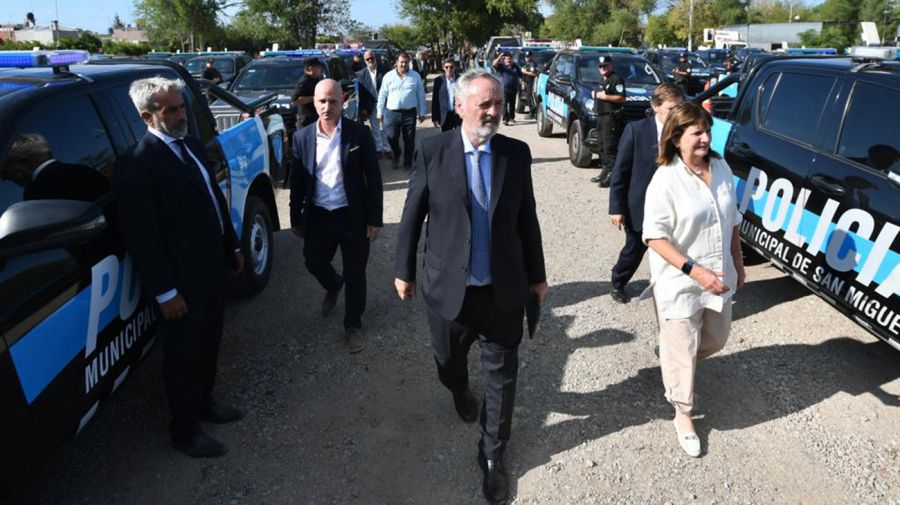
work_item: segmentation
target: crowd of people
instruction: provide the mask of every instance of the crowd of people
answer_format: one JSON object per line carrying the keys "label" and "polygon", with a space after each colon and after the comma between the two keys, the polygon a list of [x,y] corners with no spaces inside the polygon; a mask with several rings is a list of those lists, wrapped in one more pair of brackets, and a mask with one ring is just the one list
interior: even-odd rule
{"label": "crowd of people", "polygon": [[[411,172],[396,244],[394,284],[399,298],[409,301],[420,292],[425,301],[438,379],[449,391],[456,412],[464,423],[481,422],[476,458],[483,473],[483,492],[488,501],[505,501],[510,488],[502,456],[510,438],[525,307],[541,303],[549,292],[531,170],[531,152],[528,144],[499,133],[500,122],[512,123],[517,92],[536,75],[534,66],[518,67],[506,53],[493,60],[494,72],[475,68],[459,75],[456,58],[446,58],[432,88],[431,122],[442,133],[416,140],[416,124],[426,120],[425,84],[406,53],[397,54],[395,68],[386,72],[369,50],[356,74],[360,84],[359,122],[342,116],[343,93],[339,82],[322,77],[322,62],[309,57],[293,98],[299,109],[299,126],[291,141],[290,228],[303,242],[304,265],[324,290],[320,313],[329,317],[344,291],[344,343],[350,353],[360,352],[365,344],[362,320],[367,301],[367,266],[371,244],[382,231],[383,187],[378,158],[387,157]],[[691,416],[696,363],[723,348],[731,326],[731,296],[745,281],[737,230],[739,220],[730,168],[710,147],[711,116],[699,106],[684,102],[684,93],[674,84],[661,84],[652,95],[653,116],[626,125],[620,108],[625,99],[624,81],[615,73],[610,56],[597,62],[603,78],[594,96],[610,191],[609,221],[625,233],[625,245],[612,271],[612,300],[628,304],[626,286],[649,248],[651,288],[659,324],[659,356],[666,399],[673,405],[676,440],[688,455],[700,456],[701,450]],[[193,457],[221,456],[227,448],[201,431],[200,422],[228,423],[242,418],[242,411],[212,399],[224,309],[224,277],[244,268],[237,238],[227,219],[227,206],[198,140],[188,136],[182,82],[153,77],[134,82],[130,94],[149,130],[117,175],[122,231],[149,295],[157,301],[162,317],[165,386],[172,414],[171,435],[175,448]],[[470,389],[467,364],[470,346],[478,340],[485,379],[484,395],[479,404]],[[341,273],[331,264],[339,248],[343,259]],[[424,256],[418,254],[423,225],[426,229]]]}

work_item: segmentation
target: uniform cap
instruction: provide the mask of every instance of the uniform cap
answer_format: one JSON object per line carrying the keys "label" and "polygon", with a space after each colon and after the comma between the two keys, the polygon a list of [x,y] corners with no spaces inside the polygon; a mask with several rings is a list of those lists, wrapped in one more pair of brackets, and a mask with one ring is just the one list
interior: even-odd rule
{"label": "uniform cap", "polygon": [[610,55],[606,55],[604,56],[600,56],[598,59],[598,66],[609,65],[613,64],[613,57]]}

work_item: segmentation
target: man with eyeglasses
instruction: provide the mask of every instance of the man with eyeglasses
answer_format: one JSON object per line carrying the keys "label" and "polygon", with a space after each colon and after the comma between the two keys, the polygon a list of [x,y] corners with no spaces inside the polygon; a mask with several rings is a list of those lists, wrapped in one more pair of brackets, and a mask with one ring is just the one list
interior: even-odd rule
{"label": "man with eyeglasses", "polygon": [[383,122],[391,148],[394,168],[399,168],[400,156],[400,138],[402,133],[403,141],[403,164],[405,169],[410,170],[412,166],[415,138],[416,118],[420,124],[425,120],[426,109],[424,84],[419,74],[410,69],[410,57],[406,52],[400,51],[396,61],[396,68],[385,75],[378,95],[377,110],[377,119]]}
{"label": "man with eyeglasses", "polygon": [[432,101],[432,120],[435,128],[440,128],[444,132],[451,130],[460,125],[460,119],[455,110],[455,86],[457,79],[456,66],[453,58],[446,58],[443,64],[443,74],[435,79],[433,86]]}
{"label": "man with eyeglasses", "polygon": [[356,77],[360,85],[359,108],[360,113],[359,119],[362,123],[368,119],[378,155],[386,158],[391,152],[387,137],[381,121],[375,113],[379,93],[385,73],[384,68],[379,64],[376,56],[373,51],[367,50],[364,54],[365,67],[356,73]]}

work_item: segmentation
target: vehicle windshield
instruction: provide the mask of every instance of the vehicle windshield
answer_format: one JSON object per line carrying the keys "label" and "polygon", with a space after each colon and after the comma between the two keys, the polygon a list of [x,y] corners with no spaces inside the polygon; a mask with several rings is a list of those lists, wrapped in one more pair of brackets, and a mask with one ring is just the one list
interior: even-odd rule
{"label": "vehicle windshield", "polygon": [[[673,69],[680,64],[679,55],[680,54],[675,53],[671,54],[666,54],[662,55],[664,68],[667,70],[669,69]],[[700,57],[695,54],[688,54],[688,62],[692,68],[698,68],[705,69],[709,67]]]}
{"label": "vehicle windshield", "polygon": [[[202,72],[206,64],[206,60],[202,58],[200,59],[195,59],[187,61],[184,66],[189,72],[194,73]],[[234,73],[234,63],[232,60],[220,59],[216,59],[214,62],[214,67],[223,73]]]}
{"label": "vehicle windshield", "polygon": [[709,64],[713,64],[717,63],[724,64],[727,58],[727,52],[709,51],[699,53],[702,59]]}
{"label": "vehicle windshield", "polygon": [[304,72],[303,64],[299,61],[293,61],[288,64],[280,65],[257,65],[247,67],[240,75],[234,86],[233,90],[255,90],[278,89],[294,88],[296,84],[302,76]]}
{"label": "vehicle windshield", "polygon": [[[550,50],[543,50],[541,51],[533,51],[532,56],[538,68],[542,68],[547,62],[551,60],[556,53]],[[525,59],[524,52],[520,51],[517,55],[516,61],[520,67],[524,67],[525,63]]]}
{"label": "vehicle windshield", "polygon": [[[626,84],[646,84],[653,85],[660,84],[660,79],[647,62],[638,58],[632,58],[624,59],[620,57],[614,63],[615,72],[625,80]],[[583,57],[578,59],[578,73],[577,78],[582,82],[588,84],[596,84],[600,82],[601,75],[597,63],[597,58],[591,57]]]}

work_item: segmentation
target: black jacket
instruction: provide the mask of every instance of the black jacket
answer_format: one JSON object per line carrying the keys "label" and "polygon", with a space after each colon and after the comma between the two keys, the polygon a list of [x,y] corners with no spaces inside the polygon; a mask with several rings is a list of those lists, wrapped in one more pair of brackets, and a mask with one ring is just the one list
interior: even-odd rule
{"label": "black jacket", "polygon": [[615,163],[612,171],[609,202],[609,214],[625,215],[627,226],[636,231],[641,231],[644,212],[644,205],[647,188],[657,168],[656,160],[658,153],[657,130],[655,116],[651,116],[644,119],[628,123],[619,142]]}
{"label": "black jacket", "polygon": [[369,116],[373,116],[376,111],[377,99],[385,72],[381,66],[377,66],[376,85],[373,85],[370,73],[368,67],[365,67],[355,74],[359,84],[359,110]]}
{"label": "black jacket", "polygon": [[432,120],[444,125],[449,112],[454,112],[450,119],[455,122],[457,117],[452,104],[450,103],[446,88],[447,84],[446,75],[441,75],[435,79],[433,86],[432,99]]}
{"label": "black jacket", "polygon": [[[231,222],[229,207],[210,167],[203,145],[197,139],[186,137],[185,144],[208,172],[216,202],[212,199],[200,172],[193,167],[185,165],[162,140],[148,131],[129,156],[123,157],[116,168],[114,187],[117,194],[119,225],[125,239],[125,245],[140,273],[147,293],[154,297],[175,288],[186,297],[209,286],[224,282],[226,269],[233,267],[234,251],[241,246]],[[223,221],[224,235],[214,205],[218,205]]]}
{"label": "black jacket", "polygon": [[[470,203],[462,137],[458,129],[418,141],[406,199],[398,234],[395,276],[406,281],[415,281],[417,249],[423,222],[428,217],[425,245],[422,288],[423,297],[430,307],[447,320],[454,320],[461,310],[467,285],[471,234]],[[546,280],[540,228],[537,216],[531,176],[531,153],[526,143],[498,134],[491,141],[492,170],[490,215],[491,223],[491,272],[494,297],[501,312],[516,310],[525,305],[529,286]]]}
{"label": "black jacket", "polygon": [[[341,156],[343,183],[349,206],[360,231],[365,232],[367,226],[382,227],[383,197],[382,180],[373,138],[368,128],[361,124],[346,118],[341,118]],[[290,203],[291,224],[292,228],[305,228],[308,212],[313,203],[316,180],[314,174],[316,167],[316,142],[317,122],[295,132],[293,139]]]}

